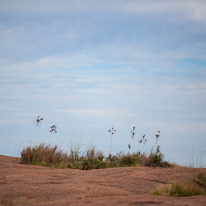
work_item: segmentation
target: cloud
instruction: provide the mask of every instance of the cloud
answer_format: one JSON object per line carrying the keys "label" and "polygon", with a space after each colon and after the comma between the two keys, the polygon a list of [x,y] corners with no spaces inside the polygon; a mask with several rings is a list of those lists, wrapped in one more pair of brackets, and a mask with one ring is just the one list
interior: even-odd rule
{"label": "cloud", "polygon": [[5,111],[25,111],[29,110],[25,108],[15,108],[7,107],[7,108],[5,107],[1,107],[0,110]]}
{"label": "cloud", "polygon": [[166,20],[170,19],[170,21],[173,21],[181,23],[191,21],[189,20],[194,20],[206,23],[206,14],[204,9],[206,6],[206,2],[201,0],[194,1],[192,0],[183,1],[175,0],[170,0],[164,1],[161,0],[157,1],[140,1],[130,2],[126,5],[126,9],[130,12],[134,12],[137,14],[154,15],[155,13],[158,17],[163,15],[168,19]]}
{"label": "cloud", "polygon": [[88,1],[81,0],[77,1],[61,0],[58,3],[54,0],[41,1],[37,1],[33,2],[32,0],[19,0],[18,2],[9,0],[6,1],[2,0],[1,1],[0,13],[6,15],[8,14],[17,15],[37,16],[41,15],[45,16],[58,14],[59,15],[72,14],[76,13],[81,14],[101,13],[99,12],[106,13],[126,13],[128,14],[133,13],[143,15],[156,15],[160,16],[163,14],[173,20],[177,22],[181,22],[193,20],[200,21],[206,23],[206,16],[204,8],[206,7],[206,2],[203,0],[195,0],[197,1],[189,0],[186,1],[182,0],[165,0],[167,1],[160,0],[154,1],[150,0],[144,1],[135,1],[131,0],[125,1],[119,0],[109,1],[108,0],[106,4],[104,1],[86,0]]}
{"label": "cloud", "polygon": [[[69,114],[73,115],[77,117],[84,118],[86,117],[88,120],[93,121],[93,118],[99,118],[95,120],[98,122],[100,122],[104,120],[104,122],[107,118],[111,119],[126,118],[134,118],[135,114],[128,110],[123,110],[119,108],[113,109],[107,109],[104,108],[100,109],[61,109],[55,110],[55,112],[60,113]],[[89,122],[88,123],[89,125]]]}

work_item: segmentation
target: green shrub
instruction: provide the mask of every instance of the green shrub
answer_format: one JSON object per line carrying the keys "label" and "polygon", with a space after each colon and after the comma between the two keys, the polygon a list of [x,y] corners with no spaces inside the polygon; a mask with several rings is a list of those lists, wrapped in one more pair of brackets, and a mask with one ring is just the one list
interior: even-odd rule
{"label": "green shrub", "polygon": [[120,159],[120,165],[123,166],[134,166],[139,163],[140,165],[141,160],[139,156],[137,154],[135,155],[136,154],[131,155],[128,153],[127,155],[123,155]]}
{"label": "green shrub", "polygon": [[164,157],[164,156],[160,151],[160,146],[158,146],[156,152],[151,151],[151,152],[148,158],[150,162],[152,165],[156,165],[160,166],[163,161]]}

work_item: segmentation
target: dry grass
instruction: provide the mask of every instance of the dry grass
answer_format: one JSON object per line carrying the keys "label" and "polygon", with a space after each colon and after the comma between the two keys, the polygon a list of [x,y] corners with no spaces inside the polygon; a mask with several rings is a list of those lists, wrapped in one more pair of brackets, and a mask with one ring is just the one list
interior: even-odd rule
{"label": "dry grass", "polygon": [[52,147],[48,147],[50,146],[44,144],[40,144],[37,148],[33,146],[33,147],[30,146],[24,149],[23,150],[21,153],[21,158],[20,163],[25,164],[41,165],[45,166],[49,166],[53,164],[54,164],[58,165],[63,163],[64,162],[66,163],[69,157],[68,157],[67,153],[65,153],[60,150],[58,150],[57,146]]}
{"label": "dry grass", "polygon": [[129,153],[125,154],[121,152],[113,156],[110,155],[106,158],[101,150],[97,150],[93,147],[82,154],[75,146],[73,150],[72,147],[69,155],[65,152],[59,150],[57,146],[51,147],[45,144],[41,144],[38,146],[29,146],[21,151],[21,156],[20,163],[24,164],[28,164],[53,167],[60,168],[87,169],[111,168],[115,167],[148,166],[173,167],[169,162],[163,161],[163,155],[158,148],[158,150],[156,153],[152,152],[148,155],[144,153],[139,152],[131,154]]}
{"label": "dry grass", "polygon": [[13,199],[8,199],[4,198],[0,199],[0,204],[8,205],[19,204],[27,204],[40,202],[40,200],[32,199],[28,199],[25,197],[21,197]]}
{"label": "dry grass", "polygon": [[206,195],[206,175],[203,173],[196,170],[193,175],[193,178],[189,179],[188,180],[183,182],[179,181],[177,181],[167,185],[161,184],[155,187],[150,193],[152,195],[174,196],[179,197],[191,196],[198,195]]}
{"label": "dry grass", "polygon": [[182,182],[178,181],[176,182],[171,183],[173,184],[169,184],[165,185],[161,184],[155,187],[150,193],[152,195],[173,196],[176,197],[182,197],[198,195],[205,195],[206,193],[206,192],[203,188],[192,182]]}

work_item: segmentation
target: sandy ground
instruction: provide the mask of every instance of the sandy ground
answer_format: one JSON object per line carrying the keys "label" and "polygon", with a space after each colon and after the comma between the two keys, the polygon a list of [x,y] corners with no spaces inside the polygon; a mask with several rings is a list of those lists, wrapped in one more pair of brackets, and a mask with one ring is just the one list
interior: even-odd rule
{"label": "sandy ground", "polygon": [[[60,206],[67,205],[116,205],[120,206],[127,205],[189,205],[206,205],[206,196],[180,197],[153,196],[148,193],[155,185],[162,183],[163,184],[169,183],[175,180],[183,180],[192,177],[194,169],[186,168],[177,169],[163,168],[138,167],[103,169],[86,171],[70,169],[58,169],[45,167],[17,164],[11,161],[15,160],[15,157],[2,156],[0,154],[0,202],[7,203],[17,203],[21,206],[24,202],[29,205],[56,205]],[[206,169],[200,169],[205,172],[206,172]]]}

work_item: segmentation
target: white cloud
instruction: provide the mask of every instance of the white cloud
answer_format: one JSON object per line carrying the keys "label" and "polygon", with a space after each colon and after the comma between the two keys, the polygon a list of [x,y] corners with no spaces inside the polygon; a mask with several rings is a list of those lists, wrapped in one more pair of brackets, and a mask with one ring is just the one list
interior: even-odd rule
{"label": "white cloud", "polygon": [[42,70],[49,70],[55,68],[68,68],[83,67],[92,66],[90,65],[99,62],[92,57],[84,55],[68,55],[70,56],[62,57],[52,56],[44,58],[41,58],[35,61],[19,63],[13,63],[9,64],[8,62],[8,60],[6,64],[1,66],[1,68],[0,72],[4,75],[7,71],[11,72],[11,71],[15,73],[26,72],[31,70],[35,71]]}
{"label": "white cloud", "polygon": [[206,15],[205,10],[206,6],[206,2],[202,0],[195,0],[197,1],[190,0],[184,1],[186,0],[170,0],[164,1],[160,0],[158,1],[137,1],[130,3],[130,2],[126,5],[126,9],[130,12],[135,12],[135,13],[151,15],[155,14],[159,16],[163,15],[164,14],[166,19],[170,19],[172,21],[179,22],[181,23],[186,21],[195,20],[200,21],[206,23]]}
{"label": "white cloud", "polygon": [[134,12],[138,14],[154,14],[154,13],[159,15],[164,14],[168,15],[172,14],[174,19],[179,22],[187,20],[196,20],[205,22],[206,20],[205,7],[206,9],[206,2],[203,0],[159,0],[155,1],[151,0],[143,1],[135,1],[131,0],[125,1],[118,0],[110,1],[101,1],[89,0],[85,1],[83,0],[73,1],[65,0],[61,0],[57,2],[53,0],[45,1],[38,1],[26,0],[28,1],[22,0],[16,1],[6,0],[8,1],[1,0],[0,13],[5,14],[12,13],[10,14],[29,15],[42,15],[47,16],[45,15],[72,13],[78,13],[105,12],[109,12],[113,13],[117,12],[121,13],[122,12]]}
{"label": "white cloud", "polygon": [[66,113],[70,113],[75,115],[76,116],[96,117],[108,117],[115,116],[113,117],[123,116],[127,116],[131,114],[124,115],[126,114],[123,112],[121,112],[117,110],[115,111],[116,110],[104,109],[62,109],[64,110],[58,109],[60,110],[55,110],[55,112]]}
{"label": "white cloud", "polygon": [[24,108],[20,108],[6,107],[0,107],[0,110],[5,111],[26,111],[29,109]]}

